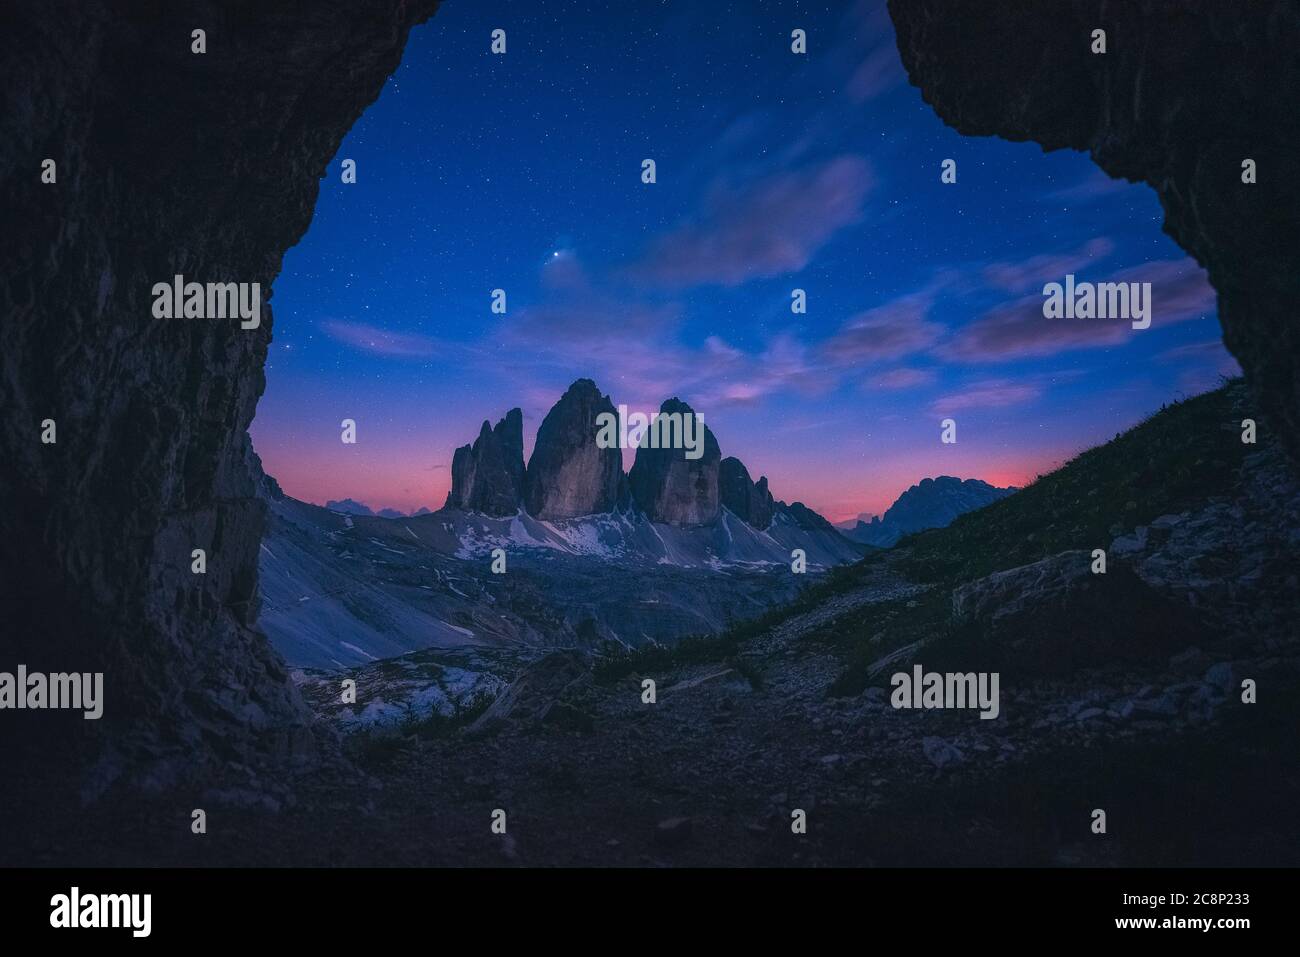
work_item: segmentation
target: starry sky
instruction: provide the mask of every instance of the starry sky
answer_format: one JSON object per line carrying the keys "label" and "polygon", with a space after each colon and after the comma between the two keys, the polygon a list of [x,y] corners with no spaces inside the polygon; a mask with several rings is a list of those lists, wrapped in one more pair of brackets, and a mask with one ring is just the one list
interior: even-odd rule
{"label": "starry sky", "polygon": [[[353,128],[324,175],[314,221],[273,286],[275,321],[267,387],[250,434],[266,468],[291,496],[318,503],[345,497],[403,511],[443,505],[453,451],[515,405],[523,408],[526,456],[541,418],[574,379],[588,376],[617,403],[648,412],[675,394],[701,412],[723,449],[769,479],[776,498],[803,501],[835,522],[884,510],[908,485],[938,473],[1019,486],[1141,420],[1165,402],[1212,388],[1237,368],[1221,345],[1213,294],[1201,270],[1160,230],[1161,210],[1150,188],[1108,180],[1081,154],[960,135],[944,126],[905,78],[883,2],[518,2],[451,0],[412,34],[399,69]],[[1152,328],[1135,332],[1124,320],[1045,320],[1041,287],[1069,273],[1081,280],[1152,282]],[[940,443],[941,419],[957,420],[957,444]],[[357,444],[340,442],[342,419],[356,420]],[[506,30],[506,55],[491,54],[491,32]],[[806,290],[807,314],[791,313],[793,289]],[[791,52],[793,29],[806,30],[808,53]],[[956,160],[957,183],[941,183],[941,163]],[[356,161],[357,183],[341,182],[343,159]],[[505,289],[507,313],[493,314],[491,293]],[[643,159],[655,160],[657,182],[642,183]]]}

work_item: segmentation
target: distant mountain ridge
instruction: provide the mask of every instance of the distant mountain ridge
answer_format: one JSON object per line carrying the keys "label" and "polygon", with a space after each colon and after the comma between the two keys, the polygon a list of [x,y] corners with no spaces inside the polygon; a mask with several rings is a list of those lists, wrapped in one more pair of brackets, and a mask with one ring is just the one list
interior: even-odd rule
{"label": "distant mountain ridge", "polygon": [[860,521],[852,528],[843,533],[856,542],[882,548],[890,547],[906,535],[929,529],[946,527],[959,516],[983,507],[1018,491],[1015,487],[1000,488],[978,479],[962,480],[951,475],[925,479],[907,489],[881,517],[874,517],[870,523]]}
{"label": "distant mountain ridge", "polygon": [[[340,668],[433,649],[464,655],[477,664],[557,647],[621,651],[719,630],[795,597],[814,576],[798,574],[856,562],[866,551],[805,505],[774,500],[764,476],[755,482],[739,459],[723,458],[712,432],[701,430],[696,459],[677,448],[639,449],[633,471],[623,474],[621,450],[597,445],[597,416],[615,408],[590,380],[578,380],[547,414],[539,429],[532,459],[523,463],[522,412],[513,408],[494,426],[484,421],[474,442],[455,450],[448,501],[437,513],[388,518],[351,499],[333,500],[325,509],[287,497],[269,476],[262,485],[271,515],[260,562],[262,605],[259,625],[292,666]],[[686,403],[670,398],[661,412],[691,414]],[[508,575],[494,572],[499,549],[508,554]]]}
{"label": "distant mountain ridge", "polygon": [[[270,516],[259,565],[262,602],[259,626],[294,667],[342,668],[432,649],[464,655],[477,664],[561,647],[620,651],[715,632],[797,596],[814,576],[793,573],[796,559],[810,572],[857,561],[868,551],[803,504],[775,500],[764,476],[755,482],[738,458],[722,458],[717,439],[706,429],[699,433],[698,458],[679,448],[639,448],[631,473],[622,472],[622,450],[597,445],[597,416],[617,411],[590,379],[579,379],[541,421],[530,462],[523,462],[522,412],[513,408],[495,425],[483,422],[474,441],[454,451],[451,489],[441,510],[416,516],[386,515],[350,498],[332,500],[323,508],[287,497],[269,475],[262,485]],[[664,402],[660,412],[690,414],[691,407],[675,397]],[[508,574],[493,572],[498,548],[508,554]]]}
{"label": "distant mountain ridge", "polygon": [[876,513],[866,512],[861,512],[856,517],[840,521],[834,523],[836,528],[843,530],[853,530],[859,523],[868,524],[878,517]]}
{"label": "distant mountain ridge", "polygon": [[[1011,493],[980,481],[941,476],[909,488],[883,516],[845,533],[807,505],[776,499],[764,475],[755,479],[740,459],[723,455],[718,440],[707,427],[694,434],[690,449],[638,447],[631,471],[622,471],[622,450],[598,445],[598,418],[617,409],[590,379],[578,379],[540,422],[531,459],[525,462],[522,412],[512,408],[495,424],[483,422],[474,441],[454,451],[451,486],[444,507],[427,515],[391,518],[349,498],[332,501],[323,509],[286,497],[269,477],[263,485],[272,515],[260,562],[263,603],[260,625],[293,666],[346,667],[422,650],[455,651],[482,662],[556,647],[624,650],[717,631],[795,597],[812,579],[790,573],[792,561],[801,554],[809,571],[854,563],[873,547],[888,546],[912,531],[943,526],[963,514]],[[674,397],[661,404],[662,414],[693,415],[690,405]],[[492,572],[498,548],[508,554],[508,575]]]}
{"label": "distant mountain ridge", "polygon": [[[395,518],[409,517],[407,513],[391,508],[383,508],[376,511],[366,504],[350,498],[346,498],[339,500],[328,500],[324,507],[332,511],[352,515],[368,517]],[[422,507],[415,511],[408,514],[412,517],[431,513],[428,508]]]}

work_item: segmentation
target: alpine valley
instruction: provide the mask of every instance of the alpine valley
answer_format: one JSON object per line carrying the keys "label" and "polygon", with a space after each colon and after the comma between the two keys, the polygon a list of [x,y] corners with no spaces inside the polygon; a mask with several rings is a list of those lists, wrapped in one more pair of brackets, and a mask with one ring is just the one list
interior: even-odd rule
{"label": "alpine valley", "polygon": [[[598,416],[614,412],[613,402],[589,378],[575,381],[541,422],[532,456],[525,465],[522,413],[513,408],[494,426],[485,421],[473,443],[457,449],[451,464],[452,486],[443,509],[412,516],[386,517],[348,499],[319,507],[287,496],[269,475],[261,485],[272,516],[261,550],[262,627],[277,649],[308,683],[331,672],[399,658],[383,666],[403,679],[356,718],[360,724],[385,723],[452,711],[474,697],[490,697],[527,662],[557,648],[609,655],[716,633],[791,600],[830,568],[855,562],[871,550],[801,503],[775,500],[765,476],[755,481],[739,459],[723,456],[711,430],[704,428],[703,454],[691,459],[685,449],[638,448],[632,470],[624,474],[620,450],[598,444]],[[907,529],[940,525],[1001,495],[946,495],[937,516],[911,522]],[[674,397],[660,411],[692,415],[692,408]],[[988,485],[941,478],[940,484],[997,492]],[[504,552],[506,574],[493,573],[493,558]],[[791,572],[801,553],[807,574]]]}

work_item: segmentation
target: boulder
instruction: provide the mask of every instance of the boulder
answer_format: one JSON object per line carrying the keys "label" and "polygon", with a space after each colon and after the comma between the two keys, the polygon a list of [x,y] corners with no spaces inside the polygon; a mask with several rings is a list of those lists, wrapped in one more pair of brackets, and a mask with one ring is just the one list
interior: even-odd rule
{"label": "boulder", "polygon": [[693,820],[688,817],[673,817],[659,822],[656,827],[654,835],[654,842],[656,846],[663,848],[677,847],[689,842],[693,832]]}
{"label": "boulder", "polygon": [[925,736],[922,741],[922,749],[927,760],[937,768],[943,768],[947,766],[959,764],[964,761],[964,755],[960,749],[943,738],[935,736]]}
{"label": "boulder", "polygon": [[547,655],[529,665],[467,730],[468,734],[475,735],[496,731],[508,726],[539,726],[545,723],[555,723],[565,726],[574,726],[579,710],[566,697],[590,677],[589,660],[578,651],[557,651]]}
{"label": "boulder", "polygon": [[955,589],[952,596],[953,629],[987,651],[987,665],[1043,673],[1062,673],[1081,668],[1103,668],[1117,662],[1162,663],[1172,654],[1209,638],[1191,608],[1154,590],[1123,564],[1113,562],[1105,574],[1092,573],[1090,552],[1076,549],[1027,565],[999,572]]}

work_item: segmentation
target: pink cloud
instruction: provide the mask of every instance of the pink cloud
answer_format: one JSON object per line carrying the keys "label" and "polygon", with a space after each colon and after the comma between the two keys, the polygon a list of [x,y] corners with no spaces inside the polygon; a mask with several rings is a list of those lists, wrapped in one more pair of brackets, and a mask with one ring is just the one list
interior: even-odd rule
{"label": "pink cloud", "polygon": [[1221,340],[1213,339],[1183,345],[1166,350],[1156,357],[1163,362],[1184,364],[1184,368],[1179,373],[1178,386],[1181,391],[1191,394],[1197,394],[1218,387],[1223,380],[1241,376],[1242,371],[1236,359],[1229,353]]}
{"label": "pink cloud", "polygon": [[[756,405],[772,396],[792,393],[811,398],[834,389],[861,364],[894,360],[931,348],[942,336],[944,327],[926,318],[931,294],[924,292],[904,296],[853,316],[824,343],[807,343],[791,330],[771,336],[757,352],[739,348],[716,334],[693,346],[679,341],[682,310],[677,302],[649,303],[592,282],[574,256],[568,253],[545,265],[542,302],[524,307],[498,327],[496,349],[480,350],[479,361],[514,380],[518,389],[533,385],[548,394],[567,377],[589,376],[617,391],[621,401],[656,407],[663,397],[675,393],[711,407]],[[929,373],[896,370],[892,377],[881,379],[878,388],[900,389],[929,380]]]}
{"label": "pink cloud", "polygon": [[1047,282],[1060,280],[1065,274],[1079,271],[1096,260],[1107,256],[1114,250],[1114,243],[1106,237],[1098,237],[1088,242],[1073,252],[1035,256],[1017,263],[997,263],[987,266],[983,271],[983,278],[988,285],[1009,292],[1023,292],[1031,288],[1038,289]]}
{"label": "pink cloud", "polygon": [[[1075,349],[1119,345],[1136,333],[1129,322],[1118,319],[1048,319],[1043,317],[1043,295],[1031,295],[992,311],[959,331],[953,341],[943,348],[944,358],[972,362],[993,362],[1052,355]],[[1151,321],[1154,328],[1199,317],[1215,309],[1215,295],[1202,270],[1190,259],[1151,262],[1125,270],[1100,281],[1152,283]]]}
{"label": "pink cloud", "polygon": [[320,325],[327,335],[342,343],[373,354],[403,358],[419,358],[434,355],[438,350],[438,343],[434,339],[418,334],[395,332],[366,324],[340,320],[325,320]]}
{"label": "pink cloud", "polygon": [[920,295],[902,297],[853,316],[832,336],[821,344],[819,353],[829,365],[841,367],[876,361],[893,360],[924,350],[938,341],[944,330],[942,325],[928,320],[929,297]]}
{"label": "pink cloud", "polygon": [[818,166],[772,175],[742,190],[716,187],[701,218],[684,224],[655,241],[644,258],[630,270],[633,276],[642,282],[667,288],[680,289],[701,285],[737,286],[751,279],[778,276],[803,269],[838,230],[859,220],[872,180],[870,168],[862,157],[842,156]]}
{"label": "pink cloud", "polygon": [[859,0],[848,9],[838,28],[840,40],[830,54],[841,70],[847,67],[847,80],[843,89],[852,102],[859,105],[877,97],[902,82],[906,76],[897,49],[893,27],[884,4],[875,0]]}
{"label": "pink cloud", "polygon": [[937,415],[976,408],[1003,408],[1020,405],[1026,405],[1036,400],[1042,393],[1041,386],[1033,382],[1020,382],[998,379],[973,383],[961,390],[935,400],[931,406],[932,413]]}
{"label": "pink cloud", "polygon": [[1221,339],[1211,339],[1177,346],[1162,352],[1156,357],[1162,361],[1174,362],[1187,360],[1202,361],[1223,364],[1236,361],[1228,351]]}
{"label": "pink cloud", "polygon": [[904,73],[897,50],[891,41],[880,45],[870,51],[854,70],[846,86],[846,92],[855,103],[861,104],[880,95],[895,86],[903,79]]}
{"label": "pink cloud", "polygon": [[1045,194],[1046,200],[1071,204],[1079,204],[1091,202],[1100,198],[1118,193],[1137,185],[1121,179],[1113,179],[1099,170],[1094,170],[1091,174],[1075,184]]}
{"label": "pink cloud", "polygon": [[867,380],[866,385],[872,388],[880,390],[903,390],[921,387],[932,383],[936,380],[936,375],[933,370],[902,367],[879,374]]}

